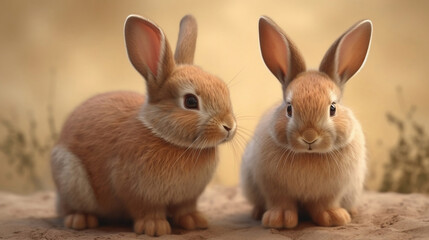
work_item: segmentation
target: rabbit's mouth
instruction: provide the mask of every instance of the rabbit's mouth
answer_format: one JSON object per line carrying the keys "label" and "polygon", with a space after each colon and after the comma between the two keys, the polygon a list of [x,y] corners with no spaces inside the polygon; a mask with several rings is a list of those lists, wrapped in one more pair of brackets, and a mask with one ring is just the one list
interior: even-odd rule
{"label": "rabbit's mouth", "polygon": [[314,147],[314,146],[316,143],[317,142],[320,140],[317,138],[311,141],[305,140],[307,139],[302,138],[301,140],[304,144],[308,145],[308,146],[307,150],[310,151],[312,151]]}
{"label": "rabbit's mouth", "polygon": [[294,152],[301,153],[324,153],[332,151],[331,147],[330,147],[328,139],[320,137],[319,138],[310,140],[305,140],[301,138],[292,140],[290,143],[290,147]]}
{"label": "rabbit's mouth", "polygon": [[237,131],[235,127],[230,131],[229,130],[226,136],[223,140],[222,143],[229,141],[233,139]]}
{"label": "rabbit's mouth", "polygon": [[220,143],[220,144],[230,141],[233,137],[234,134],[231,134],[231,132],[228,132],[226,137],[221,140]]}

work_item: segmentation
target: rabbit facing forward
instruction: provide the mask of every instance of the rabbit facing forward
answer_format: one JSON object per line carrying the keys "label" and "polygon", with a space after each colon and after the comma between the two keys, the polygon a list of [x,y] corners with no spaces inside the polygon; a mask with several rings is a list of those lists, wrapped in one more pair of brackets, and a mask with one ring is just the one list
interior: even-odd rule
{"label": "rabbit facing forward", "polygon": [[52,174],[58,191],[57,208],[59,215],[64,217],[64,226],[74,229],[83,229],[96,227],[100,219],[131,219],[134,223],[134,231],[139,234],[144,233],[151,236],[158,236],[171,233],[171,227],[166,217],[171,218],[174,224],[187,229],[202,229],[208,227],[207,219],[196,209],[197,200],[213,175],[218,160],[217,145],[232,139],[236,131],[236,121],[234,116],[227,86],[222,80],[193,65],[193,61],[197,35],[197,25],[195,19],[189,15],[181,19],[179,37],[174,57],[163,31],[157,25],[146,19],[132,15],[127,18],[125,25],[125,41],[129,58],[136,70],[145,78],[147,92],[146,96],[131,92],[114,92],[101,94],[91,98],[76,108],[66,120],[57,143],[52,150],[51,158]]}
{"label": "rabbit facing forward", "polygon": [[271,228],[292,228],[298,225],[298,212],[306,211],[315,223],[322,226],[334,226],[348,224],[351,220],[350,213],[355,211],[355,204],[362,190],[366,171],[366,152],[364,136],[360,125],[350,109],[341,104],[344,86],[349,79],[360,70],[366,59],[371,40],[372,24],[369,20],[358,22],[333,43],[323,58],[318,71],[306,69],[303,59],[295,46],[277,24],[267,17],[261,17],[259,23],[259,33],[261,53],[266,66],[281,83],[283,92],[283,102],[269,110],[262,118],[243,155],[241,171],[241,182],[244,194],[254,207],[252,215],[255,219],[262,219],[262,225]]}

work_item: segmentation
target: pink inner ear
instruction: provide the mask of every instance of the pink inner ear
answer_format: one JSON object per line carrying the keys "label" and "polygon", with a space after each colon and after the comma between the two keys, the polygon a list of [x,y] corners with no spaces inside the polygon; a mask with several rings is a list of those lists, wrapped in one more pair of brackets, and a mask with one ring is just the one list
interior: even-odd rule
{"label": "pink inner ear", "polygon": [[263,19],[260,24],[260,43],[262,55],[265,63],[270,70],[279,80],[284,78],[288,71],[287,66],[288,61],[289,63],[287,47],[286,43],[283,37],[268,23]]}
{"label": "pink inner ear", "polygon": [[149,77],[149,74],[157,77],[158,73],[158,68],[161,57],[162,45],[162,31],[149,21],[136,17],[131,17],[127,19],[125,30],[125,37],[129,58],[134,66],[145,78]]}
{"label": "pink inner ear", "polygon": [[158,64],[160,59],[161,47],[161,38],[159,30],[154,27],[150,25],[140,24],[140,29],[141,33],[137,34],[143,39],[138,39],[139,43],[137,43],[137,48],[138,53],[150,69],[153,74],[157,77],[158,71]]}
{"label": "pink inner ear", "polygon": [[371,33],[371,24],[366,24],[359,27],[345,36],[341,43],[340,48],[338,54],[338,75],[343,79],[347,79],[354,75],[360,68],[364,62],[366,57],[369,46]]}

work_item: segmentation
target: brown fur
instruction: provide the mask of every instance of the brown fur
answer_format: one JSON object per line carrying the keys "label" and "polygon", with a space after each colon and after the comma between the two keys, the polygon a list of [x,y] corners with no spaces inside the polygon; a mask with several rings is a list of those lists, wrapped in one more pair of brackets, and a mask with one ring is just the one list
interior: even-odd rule
{"label": "brown fur", "polygon": [[[351,221],[349,213],[354,207],[362,189],[366,170],[366,157],[365,142],[362,129],[350,110],[341,104],[342,89],[344,84],[362,65],[366,56],[371,36],[371,25],[368,21],[357,24],[338,39],[324,57],[324,69],[346,71],[348,75],[329,72],[306,71],[300,55],[276,24],[267,17],[261,17],[260,22],[260,32],[270,32],[281,37],[273,38],[261,33],[261,49],[264,60],[271,73],[281,72],[285,75],[273,74],[281,81],[284,92],[284,102],[268,111],[262,118],[243,156],[241,174],[244,193],[251,203],[254,204],[253,217],[262,219],[262,226],[276,228],[294,228],[298,223],[298,210],[301,208],[309,213],[314,222],[323,226],[344,225]],[[283,46],[284,51],[273,52],[267,45]],[[330,116],[330,105],[334,102],[337,109],[334,116]],[[283,70],[292,68],[302,70],[298,73]],[[357,54],[353,54],[354,43],[358,45]],[[347,61],[343,62],[334,56],[340,55]],[[290,117],[286,114],[288,106],[292,109]],[[289,58],[291,53],[296,58]],[[355,35],[355,31],[363,33]],[[286,61],[281,64],[276,61]]]}
{"label": "brown fur", "polygon": [[[90,99],[75,110],[65,123],[58,144],[64,145],[80,159],[87,170],[90,181],[100,207],[100,212],[109,215],[110,209],[116,209],[122,205],[126,206],[128,197],[126,187],[130,179],[141,179],[142,177],[153,180],[157,179],[161,182],[172,182],[178,184],[182,184],[181,178],[187,177],[194,178],[193,173],[202,172],[201,168],[216,164],[214,148],[200,149],[191,149],[185,152],[186,148],[167,143],[166,141],[153,135],[150,130],[138,120],[139,109],[143,104],[144,96],[130,92],[113,92],[100,95]],[[158,195],[145,196],[149,200],[163,205],[170,204],[174,201],[179,201],[183,199],[168,199],[169,192],[181,187],[173,185],[163,189],[154,190]],[[109,198],[113,195],[118,195],[120,201]],[[199,193],[207,183],[203,182],[199,188]],[[105,183],[112,178],[116,180],[110,184]],[[115,184],[122,187],[115,189]],[[180,172],[173,171],[180,168]],[[138,168],[140,172],[133,170]],[[124,192],[115,192],[119,190]]]}
{"label": "brown fur", "polygon": [[[147,97],[134,92],[113,92],[98,95],[88,100],[75,109],[65,123],[58,142],[53,151],[51,160],[53,176],[58,190],[58,213],[65,217],[65,226],[76,229],[83,229],[98,226],[98,218],[117,219],[134,219],[134,232],[139,234],[144,233],[151,236],[157,236],[170,233],[171,228],[165,217],[171,216],[175,223],[186,229],[207,228],[207,220],[196,209],[197,199],[212,177],[218,160],[217,145],[230,140],[235,135],[236,125],[227,87],[220,79],[192,65],[175,65],[168,43],[161,29],[149,21],[135,16],[130,16],[125,27],[127,47],[131,62],[146,79],[148,93]],[[196,45],[190,40],[184,40],[190,33],[196,34],[192,17],[187,16],[187,21],[181,23],[180,47],[188,46],[187,50],[182,51],[179,57],[188,62]],[[185,96],[190,93],[199,97],[199,110],[188,109],[183,105]]]}
{"label": "brown fur", "polygon": [[194,59],[194,54],[196,46],[197,32],[197,23],[195,19],[192,15],[187,15],[181,19],[180,25],[183,30],[179,32],[178,43],[177,41],[175,56],[175,62],[179,64],[192,64]]}

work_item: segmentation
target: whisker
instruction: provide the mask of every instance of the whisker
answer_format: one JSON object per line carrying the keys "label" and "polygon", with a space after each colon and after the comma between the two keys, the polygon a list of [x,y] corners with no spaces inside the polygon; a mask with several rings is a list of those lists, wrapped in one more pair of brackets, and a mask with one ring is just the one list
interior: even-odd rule
{"label": "whisker", "polygon": [[237,141],[240,145],[242,148],[243,151],[247,143],[249,138],[245,138],[247,137],[242,134],[244,133],[238,132],[237,131],[235,138],[234,136],[234,141]]}
{"label": "whisker", "polygon": [[195,152],[199,152],[198,153],[197,157],[193,159],[194,164],[193,169],[195,169],[200,157],[201,152],[205,149],[206,145],[206,139],[205,139],[201,142],[203,144],[201,144],[202,146]]}
{"label": "whisker", "polygon": [[233,161],[235,169],[238,169],[239,168],[237,159],[240,157],[238,157],[239,155],[235,147],[235,145],[233,141],[232,141],[228,143],[228,145],[232,151],[233,153]]}
{"label": "whisker", "polygon": [[[202,152],[206,150],[206,148],[208,145],[208,139],[202,139],[200,142],[200,143],[197,150],[196,150],[192,156],[194,164],[193,170],[197,165],[199,160]],[[194,156],[197,155],[196,157]]]}
{"label": "whisker", "polygon": [[[231,142],[231,144],[234,149],[235,159],[241,159],[242,155],[242,154],[240,155],[239,153],[243,153],[244,151],[244,149],[240,144],[238,140],[235,140]],[[238,151],[237,149],[238,147]]]}
{"label": "whisker", "polygon": [[290,167],[291,168],[292,168],[292,164],[293,160],[291,159],[290,158],[291,154],[293,154],[293,151],[292,151],[288,149],[286,147],[284,151],[288,153],[285,158],[285,162],[283,164],[282,168],[283,170],[286,165],[286,163],[289,163]]}
{"label": "whisker", "polygon": [[237,129],[237,133],[240,132],[244,134],[249,137],[253,136],[254,133],[251,131],[243,127],[238,127]]}
{"label": "whisker", "polygon": [[233,81],[236,80],[236,79],[243,71],[247,66],[246,67],[247,63],[231,80],[227,83],[228,88],[232,88],[237,82],[233,84]]}
{"label": "whisker", "polygon": [[[197,143],[197,142],[201,136],[201,135],[197,137],[182,153],[175,161],[172,166],[175,167],[176,163],[177,165],[179,161],[184,155],[186,153],[191,149],[193,148],[191,147],[195,147],[193,145]],[[184,161],[187,161],[187,159],[184,159]]]}
{"label": "whisker", "polygon": [[244,116],[238,115],[236,115],[236,119],[239,120],[250,120],[257,119],[257,117],[255,116],[246,116],[242,115]]}
{"label": "whisker", "polygon": [[281,155],[279,155],[281,156],[277,158],[277,162],[276,169],[279,169],[280,165],[284,165],[286,159],[283,159],[283,158],[287,151],[285,148],[282,148],[282,150],[283,150]]}

